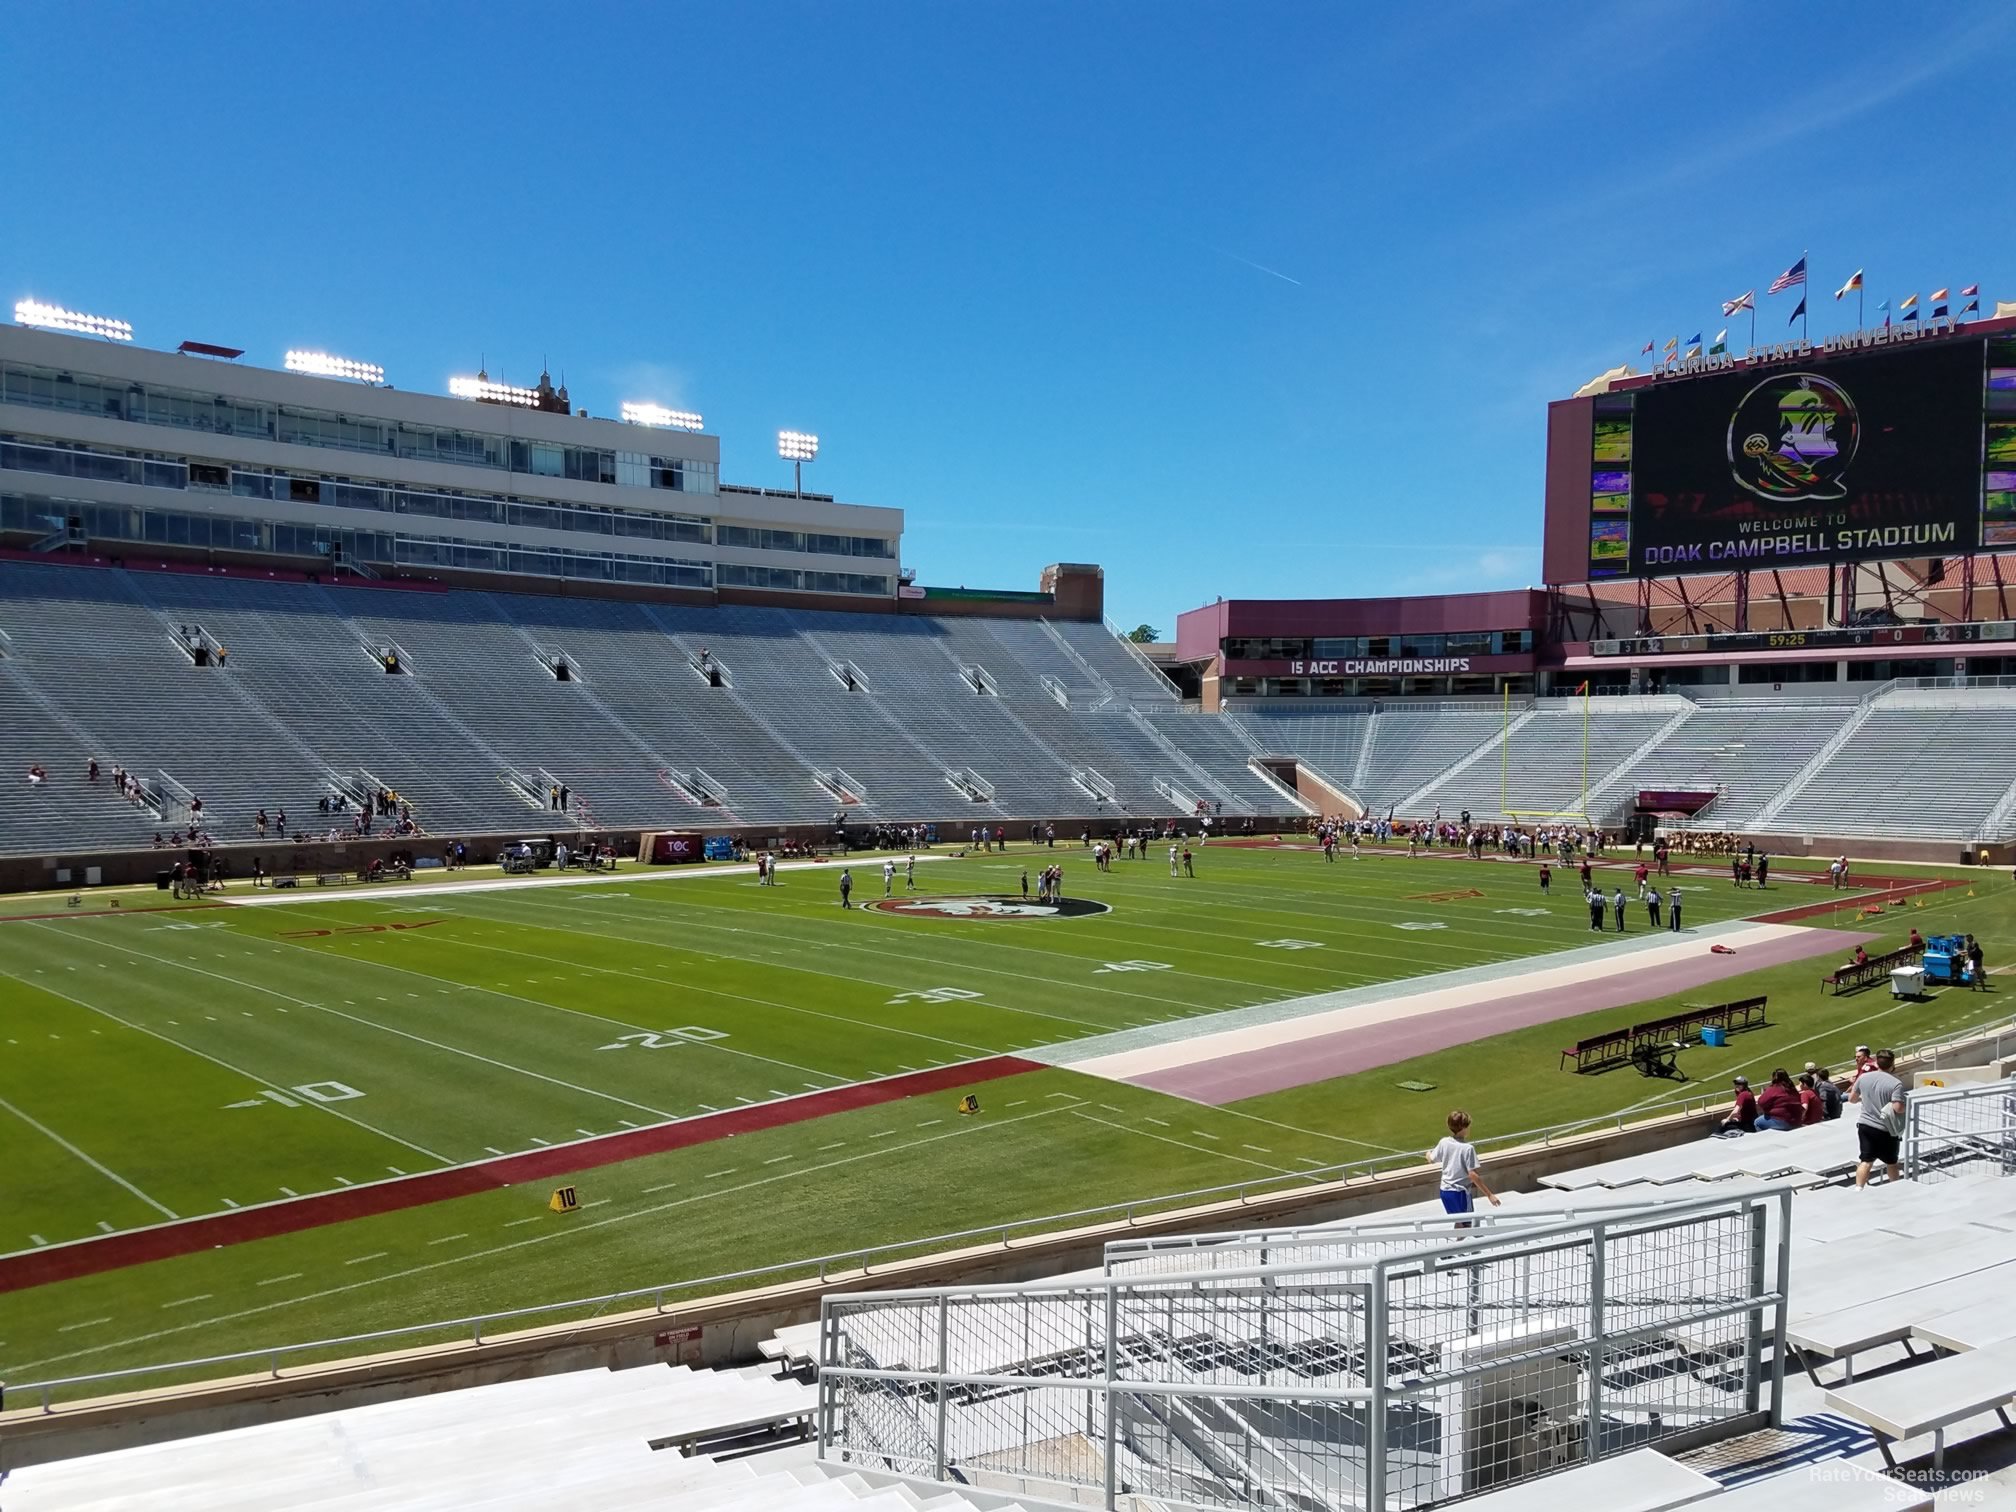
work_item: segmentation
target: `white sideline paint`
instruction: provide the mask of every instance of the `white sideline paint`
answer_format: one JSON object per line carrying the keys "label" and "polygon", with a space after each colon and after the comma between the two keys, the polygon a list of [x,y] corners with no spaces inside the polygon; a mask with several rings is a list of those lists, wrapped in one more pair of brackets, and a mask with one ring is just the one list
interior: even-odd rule
{"label": "white sideline paint", "polygon": [[1623,955],[1591,957],[1584,946],[1572,952],[1581,958],[1564,964],[1551,954],[1495,965],[1489,978],[1338,1005],[1338,1000],[1358,993],[1327,993],[1266,1005],[1272,1021],[1208,1031],[1212,1019],[1236,1016],[1244,1010],[1193,1017],[1186,1022],[1206,1031],[1172,1042],[1125,1049],[1083,1060],[1071,1060],[1061,1044],[1056,1055],[1033,1050],[1031,1058],[1068,1066],[1072,1070],[1119,1081],[1239,1054],[1499,999],[1509,995],[1561,990],[1616,976],[1619,971],[1653,968],[1703,956],[1713,943],[1741,948],[1808,931],[1804,926],[1754,923],[1720,928],[1710,935],[1692,934]]}
{"label": "white sideline paint", "polygon": [[[232,907],[282,906],[349,901],[364,901],[559,887],[577,887],[689,879],[699,877],[755,876],[754,863],[704,864],[697,866],[676,866],[646,871],[637,870],[554,877],[500,877],[484,880],[433,884],[414,882],[375,886],[314,887],[269,891],[250,896],[215,898],[211,904]],[[777,863],[778,873],[851,865],[851,861],[801,861]],[[923,854],[915,858],[921,863],[959,859],[951,855]]]}

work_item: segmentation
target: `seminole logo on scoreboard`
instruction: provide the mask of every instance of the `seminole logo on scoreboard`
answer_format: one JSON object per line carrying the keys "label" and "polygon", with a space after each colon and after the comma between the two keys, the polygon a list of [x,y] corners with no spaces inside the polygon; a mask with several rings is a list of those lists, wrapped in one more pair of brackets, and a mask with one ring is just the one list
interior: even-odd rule
{"label": "seminole logo on scoreboard", "polygon": [[871,910],[907,917],[964,920],[1017,920],[1085,917],[1110,911],[1109,905],[1082,898],[1065,898],[1050,902],[1034,902],[1010,895],[992,896],[918,897],[896,897],[873,900],[863,906]]}
{"label": "seminole logo on scoreboard", "polygon": [[1770,378],[1750,389],[1737,407],[1728,429],[1728,457],[1736,483],[1754,495],[1774,503],[1839,500],[1846,497],[1845,475],[1860,443],[1860,422],[1853,399],[1837,383],[1810,373],[1791,373]]}

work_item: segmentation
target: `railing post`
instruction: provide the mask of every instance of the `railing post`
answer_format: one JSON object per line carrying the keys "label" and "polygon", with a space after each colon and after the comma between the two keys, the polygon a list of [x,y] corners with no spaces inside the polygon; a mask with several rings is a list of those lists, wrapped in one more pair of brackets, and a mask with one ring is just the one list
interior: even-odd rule
{"label": "railing post", "polygon": [[1105,1307],[1105,1380],[1103,1465],[1102,1476],[1105,1493],[1105,1505],[1110,1512],[1117,1506],[1117,1408],[1118,1392],[1115,1378],[1117,1371],[1117,1307],[1118,1287],[1109,1281],[1106,1288]]}
{"label": "railing post", "polygon": [[1371,1393],[1367,1410],[1366,1457],[1364,1472],[1366,1512],[1387,1512],[1387,1441],[1388,1329],[1387,1303],[1388,1273],[1384,1258],[1374,1264],[1367,1296],[1365,1378]]}
{"label": "railing post", "polygon": [[946,1439],[949,1392],[947,1378],[949,1367],[949,1296],[941,1294],[938,1300],[938,1369],[935,1446],[936,1464],[935,1478],[942,1482],[945,1478],[947,1465]]}
{"label": "railing post", "polygon": [[1600,1453],[1603,1394],[1603,1337],[1606,1324],[1605,1288],[1607,1284],[1607,1228],[1601,1222],[1592,1226],[1590,1331],[1585,1444],[1585,1459],[1594,1463]]}
{"label": "railing post", "polygon": [[480,1318],[472,1321],[472,1345],[480,1346],[482,1342],[482,1322]]}
{"label": "railing post", "polygon": [[1778,1295],[1774,1319],[1770,1422],[1774,1429],[1782,1426],[1790,1283],[1792,1193],[1788,1190],[1779,1192],[1779,1246],[1776,1269],[1775,1289]]}
{"label": "railing post", "polygon": [[280,1350],[276,1348],[270,1352],[269,1363],[270,1373],[273,1379],[279,1379],[280,1369],[279,1364]]}

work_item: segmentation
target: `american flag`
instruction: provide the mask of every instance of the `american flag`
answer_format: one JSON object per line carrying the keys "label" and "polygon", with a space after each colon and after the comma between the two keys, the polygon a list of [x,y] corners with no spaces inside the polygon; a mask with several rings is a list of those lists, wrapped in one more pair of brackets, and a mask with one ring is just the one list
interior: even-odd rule
{"label": "american flag", "polygon": [[1807,277],[1806,258],[1802,256],[1798,261],[1772,281],[1767,290],[1767,294],[1774,295],[1792,287],[1804,285]]}

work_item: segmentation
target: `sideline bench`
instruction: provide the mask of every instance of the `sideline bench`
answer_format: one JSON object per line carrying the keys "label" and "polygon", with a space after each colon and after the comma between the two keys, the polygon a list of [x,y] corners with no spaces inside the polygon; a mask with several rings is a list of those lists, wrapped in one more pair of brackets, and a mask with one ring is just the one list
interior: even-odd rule
{"label": "sideline bench", "polygon": [[1821,979],[1820,986],[1835,995],[1858,990],[1888,979],[1894,969],[1922,964],[1922,948],[1906,947],[1870,958],[1862,964],[1845,963]]}
{"label": "sideline bench", "polygon": [[[1731,1033],[1767,1024],[1768,997],[1760,996],[1714,1005],[1691,1005],[1682,1013],[1585,1038],[1561,1051],[1560,1065],[1565,1066],[1572,1058],[1577,1074],[1628,1061],[1637,1064],[1649,1075],[1670,1075],[1677,1069],[1669,1060],[1674,1047],[1696,1043],[1704,1028],[1715,1027]],[[1650,1070],[1645,1067],[1659,1060],[1665,1061],[1664,1069]]]}
{"label": "sideline bench", "polygon": [[1827,1406],[1872,1429],[1887,1465],[1895,1469],[1892,1444],[1929,1433],[1934,1437],[1934,1473],[1944,1472],[1945,1429],[1956,1423],[1993,1412],[2010,1428],[2009,1405],[2016,1400],[2016,1339],[1826,1391]]}
{"label": "sideline bench", "polygon": [[1635,1025],[1631,1031],[1635,1043],[1642,1044],[1692,1043],[1700,1038],[1702,1029],[1713,1027],[1729,1033],[1765,1025],[1768,997],[1761,996],[1715,1005],[1690,1005],[1680,1014]]}
{"label": "sideline bench", "polygon": [[1561,1051],[1561,1063],[1564,1067],[1572,1057],[1577,1073],[1619,1063],[1629,1057],[1632,1039],[1631,1030],[1617,1030],[1581,1040]]}

